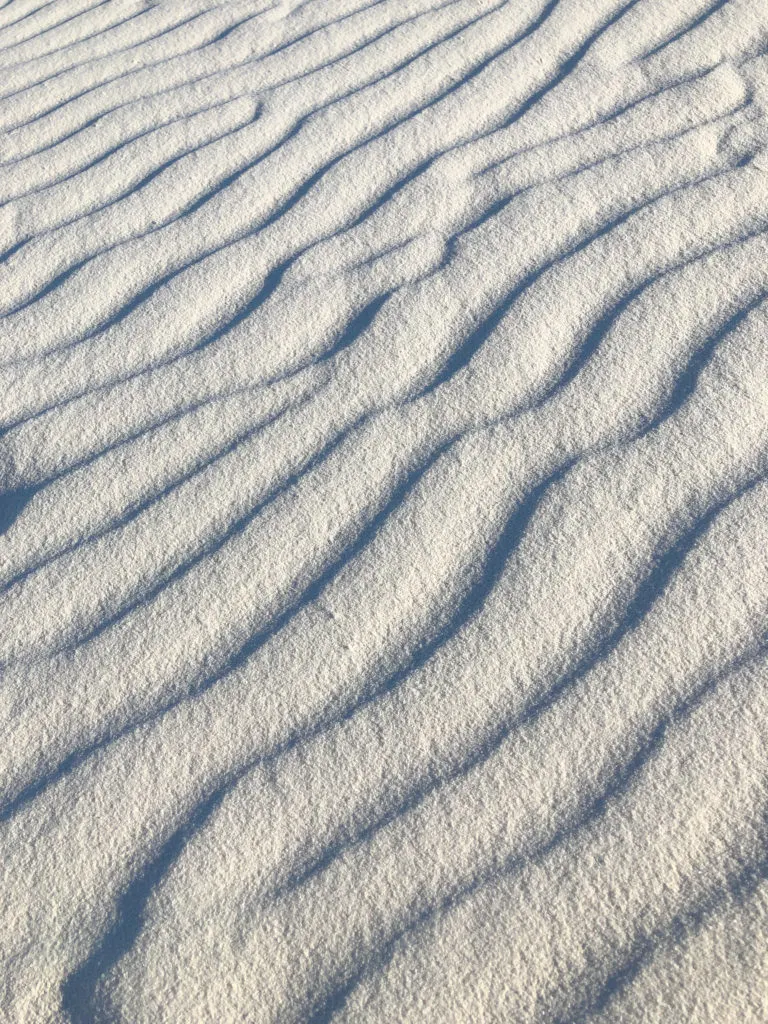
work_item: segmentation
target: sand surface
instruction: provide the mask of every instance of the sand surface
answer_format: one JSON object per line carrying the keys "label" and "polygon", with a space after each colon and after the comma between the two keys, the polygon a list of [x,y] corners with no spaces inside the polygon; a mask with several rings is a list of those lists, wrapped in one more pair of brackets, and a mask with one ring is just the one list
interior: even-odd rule
{"label": "sand surface", "polygon": [[302,1022],[746,1024],[768,1020],[768,3],[756,0],[0,0],[0,1021],[15,1024]]}

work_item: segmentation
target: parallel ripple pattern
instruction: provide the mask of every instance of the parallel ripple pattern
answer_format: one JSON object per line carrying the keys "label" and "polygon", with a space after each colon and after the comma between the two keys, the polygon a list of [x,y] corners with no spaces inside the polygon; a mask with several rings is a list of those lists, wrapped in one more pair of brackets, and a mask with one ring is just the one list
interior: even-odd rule
{"label": "parallel ripple pattern", "polygon": [[739,1023],[768,1021],[768,3],[748,0],[0,0],[0,1018],[10,1024],[302,1022]]}

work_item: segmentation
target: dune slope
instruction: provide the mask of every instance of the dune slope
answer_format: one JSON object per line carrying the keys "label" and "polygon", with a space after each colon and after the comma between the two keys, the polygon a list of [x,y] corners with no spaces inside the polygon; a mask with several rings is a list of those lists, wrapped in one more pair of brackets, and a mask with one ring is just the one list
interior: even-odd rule
{"label": "dune slope", "polygon": [[768,1002],[768,4],[753,0],[3,0],[0,14],[0,1019],[10,1022],[542,1022],[766,1022]]}

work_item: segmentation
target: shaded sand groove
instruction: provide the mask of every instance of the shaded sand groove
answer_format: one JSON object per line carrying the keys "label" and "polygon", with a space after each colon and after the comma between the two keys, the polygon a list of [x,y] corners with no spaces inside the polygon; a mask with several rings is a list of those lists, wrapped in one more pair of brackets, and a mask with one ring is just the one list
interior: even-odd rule
{"label": "shaded sand groove", "polygon": [[0,440],[0,1017],[10,1022],[312,1021],[765,1022],[768,1008],[768,7],[756,0],[9,0],[0,4]]}

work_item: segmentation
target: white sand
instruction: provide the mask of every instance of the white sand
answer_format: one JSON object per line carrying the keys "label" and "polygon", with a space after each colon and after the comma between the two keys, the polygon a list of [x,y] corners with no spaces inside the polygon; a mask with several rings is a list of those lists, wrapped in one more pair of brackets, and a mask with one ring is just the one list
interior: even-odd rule
{"label": "white sand", "polygon": [[757,0],[0,0],[0,1022],[214,1022],[638,1022],[768,1022],[768,2]]}

